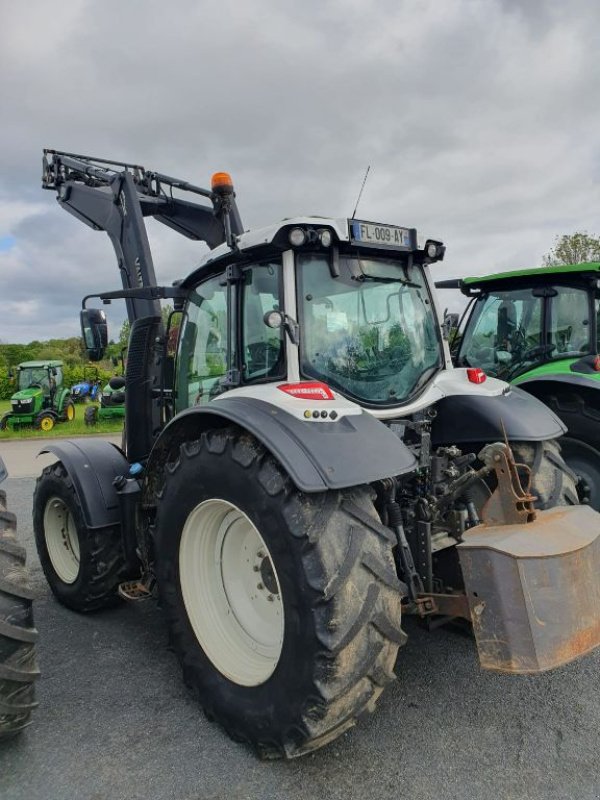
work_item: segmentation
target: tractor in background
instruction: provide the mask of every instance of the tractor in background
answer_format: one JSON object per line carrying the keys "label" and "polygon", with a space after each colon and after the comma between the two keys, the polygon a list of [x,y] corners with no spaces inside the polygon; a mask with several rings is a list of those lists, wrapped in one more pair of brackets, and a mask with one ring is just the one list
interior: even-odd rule
{"label": "tractor in background", "polygon": [[569,430],[561,440],[562,453],[568,465],[579,477],[578,489],[581,498],[600,511],[600,262],[544,267],[437,282],[437,288],[457,288],[470,299],[452,348],[456,366],[464,368],[480,367],[488,375],[507,381],[541,400],[552,409]]}
{"label": "tractor in background", "polygon": [[45,432],[51,431],[58,422],[71,422],[75,417],[75,409],[69,389],[63,385],[63,362],[56,360],[25,361],[17,366],[17,391],[11,396],[11,409],[0,418],[0,430],[31,425]]}
{"label": "tractor in background", "polygon": [[71,397],[74,403],[87,403],[99,399],[101,392],[101,384],[98,373],[97,367],[84,367],[83,380],[71,387]]}

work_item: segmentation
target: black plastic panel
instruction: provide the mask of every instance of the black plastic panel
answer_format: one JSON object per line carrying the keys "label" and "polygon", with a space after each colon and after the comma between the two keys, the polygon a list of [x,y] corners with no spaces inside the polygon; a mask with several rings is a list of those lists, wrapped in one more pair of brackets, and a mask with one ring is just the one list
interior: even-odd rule
{"label": "black plastic panel", "polygon": [[200,434],[202,430],[230,421],[249,431],[277,458],[300,490],[307,492],[316,492],[371,483],[377,480],[410,472],[416,467],[415,457],[399,438],[385,425],[367,412],[354,416],[343,417],[335,422],[317,422],[299,420],[276,406],[254,398],[234,397],[221,399],[201,408],[192,408],[182,412],[165,428],[154,448],[148,466],[149,473],[164,460],[165,453],[179,443]]}
{"label": "black plastic panel", "polygon": [[114,477],[127,473],[129,466],[122,452],[114,444],[98,439],[83,439],[75,441],[65,441],[58,444],[48,444],[40,453],[54,453],[63,464],[73,482],[75,491],[79,499],[86,524],[91,528],[100,528],[115,524],[120,524],[120,507],[117,493],[113,485]]}
{"label": "black plastic panel", "polygon": [[556,438],[565,433],[566,428],[557,416],[539,400],[521,389],[513,387],[505,393],[495,397],[471,395],[459,395],[445,398],[436,404],[437,416],[434,421],[432,429],[432,441],[435,446],[465,443],[469,442],[480,443],[504,440],[504,430],[509,441],[542,441]]}

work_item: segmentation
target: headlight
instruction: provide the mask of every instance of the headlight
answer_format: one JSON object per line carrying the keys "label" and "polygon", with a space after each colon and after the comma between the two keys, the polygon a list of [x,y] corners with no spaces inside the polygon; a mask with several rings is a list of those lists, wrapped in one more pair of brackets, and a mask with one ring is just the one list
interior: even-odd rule
{"label": "headlight", "polygon": [[297,247],[301,246],[305,243],[306,239],[306,235],[305,231],[301,228],[293,228],[289,233],[289,241],[292,246]]}

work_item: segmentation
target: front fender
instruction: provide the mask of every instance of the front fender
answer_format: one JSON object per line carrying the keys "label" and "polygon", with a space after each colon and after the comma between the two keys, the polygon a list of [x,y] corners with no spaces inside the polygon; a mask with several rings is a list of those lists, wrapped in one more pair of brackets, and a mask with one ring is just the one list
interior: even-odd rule
{"label": "front fender", "polygon": [[121,519],[118,495],[113,483],[116,476],[127,474],[129,467],[127,460],[120,449],[116,445],[100,439],[80,439],[48,444],[40,453],[54,453],[66,468],[80,503],[85,521],[89,528],[100,528],[121,523]]}
{"label": "front fender", "polygon": [[154,446],[147,464],[144,494],[150,493],[153,476],[162,471],[166,462],[176,457],[179,447],[183,442],[199,438],[203,430],[234,423],[252,434],[281,464],[301,491],[311,493],[365,484],[412,471],[417,465],[413,454],[389,428],[367,412],[356,415],[343,416],[335,421],[312,422],[300,420],[275,405],[253,397],[227,397],[206,406],[187,409],[174,418],[163,431]]}
{"label": "front fender", "polygon": [[511,387],[508,391],[496,396],[458,395],[446,397],[438,402],[435,407],[437,412],[432,428],[432,441],[435,446],[466,443],[480,443],[504,440],[505,434],[508,441],[542,441],[557,438],[566,433],[566,428],[559,418],[546,406],[534,396],[516,387]]}

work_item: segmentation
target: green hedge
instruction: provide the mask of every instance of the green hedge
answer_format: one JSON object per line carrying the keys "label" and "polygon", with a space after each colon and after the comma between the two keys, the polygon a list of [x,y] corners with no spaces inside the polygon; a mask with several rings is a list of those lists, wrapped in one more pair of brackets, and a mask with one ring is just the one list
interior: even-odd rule
{"label": "green hedge", "polygon": [[[8,376],[8,369],[0,367],[0,400],[8,400],[17,389],[16,384],[16,380],[11,381]],[[84,377],[84,366],[63,366],[64,386],[70,387],[75,384],[82,381]],[[115,373],[115,370],[98,369],[98,375],[103,387]]]}

